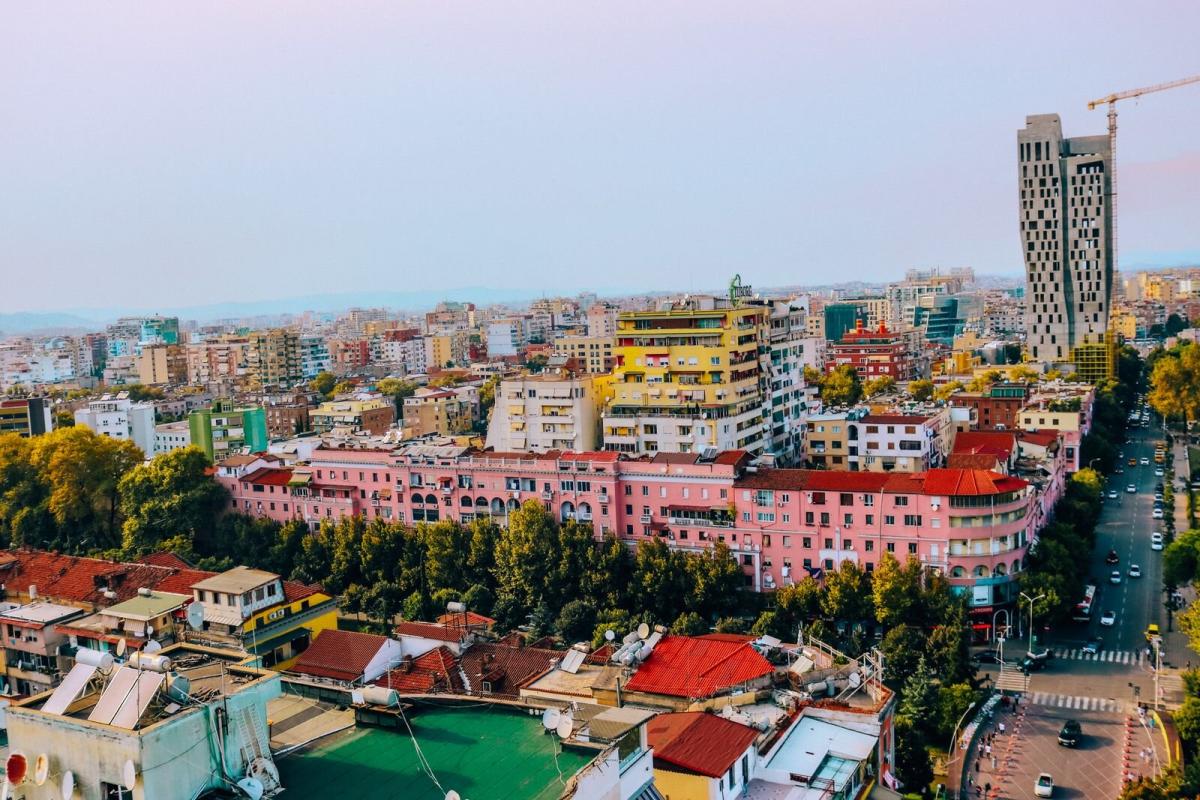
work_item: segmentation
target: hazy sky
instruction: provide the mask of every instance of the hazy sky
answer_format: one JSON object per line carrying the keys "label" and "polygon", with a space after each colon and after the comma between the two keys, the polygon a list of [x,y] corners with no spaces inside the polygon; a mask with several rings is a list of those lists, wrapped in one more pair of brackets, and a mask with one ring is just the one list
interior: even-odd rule
{"label": "hazy sky", "polygon": [[[985,272],[1019,272],[1015,133],[1028,113],[1059,112],[1069,136],[1104,132],[1104,112],[1085,110],[1091,97],[1200,73],[1200,2],[702,2],[392,2],[9,3],[0,30],[0,311],[249,300],[351,290],[534,285],[556,290],[622,288],[687,289],[722,285],[735,270],[757,285],[895,277],[908,267],[971,265]],[[1122,105],[1119,147],[1122,263],[1200,251],[1200,85]]]}

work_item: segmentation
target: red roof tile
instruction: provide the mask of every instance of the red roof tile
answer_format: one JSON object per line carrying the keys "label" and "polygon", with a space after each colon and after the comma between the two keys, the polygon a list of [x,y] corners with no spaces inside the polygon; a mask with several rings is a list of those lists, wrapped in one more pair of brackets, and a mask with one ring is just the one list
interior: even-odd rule
{"label": "red roof tile", "polygon": [[995,454],[1003,460],[1008,460],[1015,447],[1015,437],[1012,432],[1000,431],[964,431],[956,435],[952,452],[957,453],[988,453]]}
{"label": "red roof tile", "polygon": [[418,637],[436,641],[453,642],[459,642],[462,636],[462,632],[454,627],[435,623],[416,621],[405,621],[396,626],[395,631],[398,635]]}
{"label": "red roof tile", "polygon": [[513,647],[500,644],[484,643],[472,645],[464,652],[461,659],[462,669],[470,684],[469,689],[473,692],[482,691],[482,682],[488,681],[492,694],[506,696],[517,696],[521,688],[547,672],[555,662],[562,658],[564,652],[531,647]]}
{"label": "red roof tile", "polygon": [[922,424],[931,418],[926,415],[881,414],[877,415],[867,415],[860,421],[864,423],[885,424],[906,424],[915,425]]}
{"label": "red roof tile", "polygon": [[369,663],[387,643],[387,637],[366,633],[329,629],[319,633],[309,647],[301,655],[292,668],[294,672],[350,682],[360,680]]}
{"label": "red roof tile", "polygon": [[494,619],[468,610],[465,614],[461,613],[447,613],[440,615],[437,619],[437,624],[456,629],[461,629],[465,627],[470,630],[490,629],[495,623]]}
{"label": "red roof tile", "polygon": [[1023,442],[1028,442],[1036,446],[1046,447],[1058,441],[1061,434],[1057,429],[1039,429],[1031,431],[1020,431],[1016,433],[1017,437]]}
{"label": "red roof tile", "polygon": [[323,587],[318,584],[305,584],[299,581],[283,580],[283,587],[285,600],[290,603],[300,600],[318,593],[323,593]]}
{"label": "red roof tile", "polygon": [[986,453],[952,453],[947,458],[947,468],[994,470],[1001,460],[997,455]]}
{"label": "red roof tile", "polygon": [[725,690],[771,674],[775,668],[747,643],[681,636],[668,636],[661,641],[634,674],[628,684],[629,691],[693,698],[707,698]]}
{"label": "red roof tile", "polygon": [[242,477],[240,481],[261,485],[286,486],[292,477],[293,470],[290,468],[279,468],[265,467],[257,470],[249,475]]}
{"label": "red roof tile", "polygon": [[647,725],[648,744],[653,748],[655,762],[662,762],[695,773],[714,778],[724,776],[759,735],[756,729],[728,720],[707,712],[661,713],[652,718]]}
{"label": "red roof tile", "polygon": [[437,690],[461,693],[464,689],[459,671],[458,661],[451,650],[443,645],[424,654],[406,666],[396,667],[374,681],[375,685],[391,688],[403,694],[423,694]]}
{"label": "red roof tile", "polygon": [[723,465],[738,465],[749,457],[749,453],[744,450],[730,450],[722,452],[715,457],[713,463]]}
{"label": "red roof tile", "polygon": [[[44,598],[98,605],[107,605],[134,597],[140,587],[189,594],[191,584],[213,574],[196,570],[184,570],[144,563],[127,563],[64,555],[45,551],[19,549],[0,551],[0,582],[6,583],[10,593],[27,594],[31,585],[36,586],[38,594]],[[116,598],[108,598],[103,594],[106,589],[115,593]]]}
{"label": "red roof tile", "polygon": [[144,556],[137,560],[141,563],[171,568],[184,569],[189,569],[193,566],[188,563],[176,554],[168,552],[156,552]]}
{"label": "red roof tile", "polygon": [[1022,479],[980,469],[959,469],[941,468],[913,474],[893,473],[885,490],[890,493],[917,493],[936,496],[978,496],[1013,492],[1025,487],[1029,484]]}

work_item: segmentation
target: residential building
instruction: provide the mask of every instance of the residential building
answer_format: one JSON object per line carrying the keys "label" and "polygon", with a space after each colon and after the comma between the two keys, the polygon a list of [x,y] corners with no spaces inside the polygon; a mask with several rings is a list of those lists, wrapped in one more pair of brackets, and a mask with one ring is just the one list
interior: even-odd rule
{"label": "residential building", "polygon": [[703,711],[658,714],[650,719],[647,726],[648,743],[654,752],[654,777],[656,789],[666,798],[690,798],[696,800],[718,800],[745,794],[748,789],[753,769],[757,766],[758,754],[755,746],[759,733],[758,729]]}
{"label": "residential building", "polygon": [[149,457],[154,454],[155,432],[155,411],[152,403],[135,403],[129,399],[127,393],[122,392],[114,395],[108,393],[97,400],[90,401],[85,408],[77,409],[74,416],[76,425],[86,427],[99,434],[116,439],[132,441]]}
{"label": "residential building", "polygon": [[611,372],[615,363],[614,352],[614,340],[612,336],[577,336],[569,335],[555,339],[552,345],[554,356],[574,360],[581,371],[593,374],[607,374]]}
{"label": "residential building", "polygon": [[185,420],[165,423],[154,426],[154,436],[153,455],[158,455],[191,446],[191,434],[189,422]]}
{"label": "residential building", "polygon": [[265,405],[267,433],[270,438],[286,438],[311,430],[310,415],[312,408],[305,393],[297,392],[294,396],[280,395],[267,398]]}
{"label": "residential building", "polygon": [[882,327],[873,330],[865,329],[860,322],[855,329],[844,334],[840,340],[829,345],[825,369],[831,373],[836,367],[847,365],[855,369],[859,377],[864,381],[887,375],[900,383],[917,377],[910,356],[910,348],[903,335]]}
{"label": "residential building", "polygon": [[612,393],[602,419],[604,449],[627,453],[698,452],[708,449],[762,451],[766,442],[763,420],[764,393],[759,349],[766,346],[768,309],[760,305],[731,305],[710,297],[694,297],[661,310],[623,313],[619,314]]}
{"label": "residential building", "polygon": [[175,385],[188,383],[188,368],[187,347],[176,344],[150,344],[142,347],[140,354],[136,356],[139,383],[150,386]]}
{"label": "residential building", "polygon": [[[255,777],[271,793],[280,788],[268,741],[267,702],[281,695],[279,674],[244,664],[241,657],[220,650],[188,644],[178,644],[159,651],[153,664],[170,672],[119,665],[106,675],[82,661],[76,661],[67,680],[52,694],[40,694],[10,705],[6,714],[9,748],[28,754],[30,766],[37,755],[47,754],[54,779],[41,783],[27,779],[20,788],[20,795],[31,800],[56,800],[62,796],[62,777],[71,774],[76,798],[144,797],[159,800],[188,800],[227,788],[246,777]],[[223,746],[205,746],[219,741]]]}
{"label": "residential building", "polygon": [[56,626],[82,616],[85,612],[77,607],[52,603],[38,600],[0,612],[0,629],[4,638],[4,681],[14,695],[28,696],[49,690],[59,682],[59,676],[65,671],[61,648],[69,644],[67,637]]}
{"label": "residential building", "polygon": [[238,407],[231,399],[217,399],[209,409],[200,409],[190,412],[188,418],[191,442],[203,449],[208,457],[215,462],[247,448],[252,454],[267,450],[268,442],[265,411],[262,406]]}
{"label": "residential building", "polygon": [[322,632],[292,665],[290,672],[321,681],[328,681],[357,686],[361,686],[374,681],[385,675],[389,669],[402,663],[401,643],[393,638],[367,633],[343,630],[330,629]]}
{"label": "residential building", "polygon": [[182,611],[191,601],[191,593],[157,591],[146,587],[139,587],[136,595],[126,600],[103,608],[86,616],[81,616],[56,625],[59,632],[69,637],[76,646],[89,648],[98,652],[115,653],[123,641],[126,653],[144,650],[148,643],[155,641],[160,648],[181,639]]}
{"label": "residential building", "polygon": [[274,329],[263,331],[255,331],[249,334],[246,363],[247,375],[263,387],[272,386],[287,387],[300,382],[304,376],[304,366],[299,333],[288,329]]}
{"label": "residential building", "polygon": [[375,434],[381,434],[390,428],[395,421],[395,405],[390,399],[375,398],[371,399],[338,400],[322,403],[308,413],[312,429],[318,433],[328,432],[338,427],[358,431],[365,431]]}
{"label": "residential building", "polygon": [[776,302],[769,305],[767,340],[761,359],[765,384],[763,416],[765,441],[764,452],[772,457],[777,465],[795,464],[800,460],[803,450],[806,419],[810,405],[816,401],[817,387],[807,385],[803,375],[806,367],[819,368],[824,340],[808,337],[805,311],[787,302]]}
{"label": "residential building", "polygon": [[1073,363],[1077,346],[1102,343],[1107,332],[1112,299],[1114,272],[1112,236],[1112,155],[1107,135],[1063,138],[1061,120],[1057,114],[1028,115],[1025,128],[1017,132],[1020,191],[1020,228],[1027,275],[1027,344],[1032,360],[1043,363]]}
{"label": "residential building", "polygon": [[192,584],[193,601],[203,604],[203,629],[205,638],[238,647],[256,658],[263,667],[285,670],[325,631],[336,629],[337,601],[319,587],[286,580],[272,573],[239,566]]}
{"label": "residential building", "polygon": [[[623,688],[624,703],[684,711],[696,701],[748,691],[755,691],[771,686],[775,668],[768,660],[751,646],[752,637],[714,634],[696,637],[670,635],[662,636]],[[655,734],[651,728],[652,742]]]}
{"label": "residential building", "polygon": [[524,317],[516,316],[512,316],[491,320],[488,324],[486,330],[486,338],[489,357],[494,358],[515,357],[520,355],[530,339],[528,322]]}
{"label": "residential building", "polygon": [[46,397],[30,397],[28,398],[12,398],[0,399],[0,433],[14,433],[26,438],[49,432],[53,429],[53,417]]}
{"label": "residential building", "polygon": [[972,427],[977,430],[1015,430],[1019,425],[1018,413],[1026,405],[1029,394],[1028,384],[999,382],[981,392],[956,392],[949,397],[948,404],[952,407],[969,408],[972,414]]}
{"label": "residential building", "polygon": [[604,391],[609,382],[606,376],[542,373],[505,379],[497,387],[486,440],[487,447],[503,452],[544,452],[550,450],[591,451],[599,448],[600,417]]}
{"label": "residential building", "polygon": [[298,341],[301,378],[307,380],[315,378],[319,373],[330,370],[331,362],[329,350],[324,336],[313,334],[301,334]]}
{"label": "residential building", "polygon": [[[416,438],[432,434],[444,436],[465,433],[471,430],[478,417],[477,387],[432,388],[421,387],[403,401],[403,438]],[[459,391],[464,388],[469,391]]]}
{"label": "residential building", "polygon": [[827,341],[834,342],[840,341],[845,334],[868,323],[868,314],[863,305],[855,301],[851,302],[828,304],[822,309],[822,317],[824,325],[823,331],[824,337]]}

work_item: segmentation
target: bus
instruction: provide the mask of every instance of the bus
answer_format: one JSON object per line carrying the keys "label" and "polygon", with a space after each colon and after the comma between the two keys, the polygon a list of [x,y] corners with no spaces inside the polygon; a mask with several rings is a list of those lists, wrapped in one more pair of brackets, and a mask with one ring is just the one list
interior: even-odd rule
{"label": "bus", "polygon": [[1075,605],[1072,616],[1072,619],[1077,622],[1088,623],[1092,618],[1092,607],[1096,591],[1096,585],[1086,585],[1084,592],[1083,599]]}

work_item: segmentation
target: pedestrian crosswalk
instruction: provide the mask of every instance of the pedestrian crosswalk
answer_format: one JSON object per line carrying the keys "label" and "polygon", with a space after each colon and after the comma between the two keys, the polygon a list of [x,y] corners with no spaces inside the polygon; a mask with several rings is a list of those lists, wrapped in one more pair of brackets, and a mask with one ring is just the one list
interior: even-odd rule
{"label": "pedestrian crosswalk", "polygon": [[1027,696],[1026,702],[1044,706],[1083,711],[1096,711],[1112,713],[1123,713],[1124,707],[1124,702],[1111,698],[1105,698],[1067,695],[1042,692],[1033,692]]}
{"label": "pedestrian crosswalk", "polygon": [[1004,669],[996,676],[994,685],[997,689],[1016,692],[1022,692],[1027,690],[1028,686],[1028,679],[1019,669]]}
{"label": "pedestrian crosswalk", "polygon": [[1103,650],[1098,653],[1087,653],[1078,648],[1055,648],[1054,652],[1055,658],[1132,665],[1141,665],[1145,658],[1144,651],[1110,650]]}

